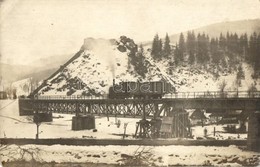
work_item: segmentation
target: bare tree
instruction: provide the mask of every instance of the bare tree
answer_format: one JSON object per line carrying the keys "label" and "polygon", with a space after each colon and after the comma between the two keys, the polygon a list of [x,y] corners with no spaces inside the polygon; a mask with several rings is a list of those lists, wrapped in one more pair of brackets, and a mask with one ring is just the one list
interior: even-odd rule
{"label": "bare tree", "polygon": [[39,139],[39,133],[40,135],[39,128],[42,122],[40,117],[38,113],[35,113],[33,117],[30,116],[26,117],[27,120],[36,124],[36,139]]}
{"label": "bare tree", "polygon": [[225,92],[224,92],[227,85],[227,83],[224,79],[219,85],[220,95],[221,98],[227,97],[226,96]]}
{"label": "bare tree", "polygon": [[250,84],[252,85],[248,88],[248,96],[251,97],[255,97],[255,93],[257,90],[256,86],[254,84]]}
{"label": "bare tree", "polygon": [[27,147],[23,148],[22,146],[18,146],[18,150],[17,151],[20,155],[20,160],[24,160],[25,156],[28,155],[30,155],[28,156],[32,159],[31,160],[35,162],[36,161],[41,159],[39,155],[40,151],[41,151],[40,148],[36,147],[37,146],[30,148],[25,148]]}
{"label": "bare tree", "polygon": [[154,158],[154,154],[151,153],[152,149],[153,148],[148,148],[144,146],[140,146],[134,151],[133,155],[121,154],[122,159],[119,159],[118,162],[121,161],[127,166],[152,166],[156,165],[153,163],[157,160],[155,159]]}
{"label": "bare tree", "polygon": [[[38,162],[40,162],[43,160],[40,155],[41,155],[40,153],[44,151],[37,146],[30,146],[26,145],[22,146],[18,145],[11,145],[13,146],[7,145],[1,145],[0,148],[0,152],[4,155],[10,160],[16,162],[20,164],[22,163],[22,166],[26,166],[27,162],[28,163],[32,164],[27,166],[34,166],[38,166]],[[2,161],[3,166],[5,162],[6,161]]]}

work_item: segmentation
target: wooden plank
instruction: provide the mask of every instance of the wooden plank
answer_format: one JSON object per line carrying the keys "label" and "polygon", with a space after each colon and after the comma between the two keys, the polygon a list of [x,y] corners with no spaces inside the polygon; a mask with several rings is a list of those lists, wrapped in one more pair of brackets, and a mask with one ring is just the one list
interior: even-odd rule
{"label": "wooden plank", "polygon": [[167,133],[172,134],[172,129],[173,119],[175,118],[171,117],[164,117],[163,116],[162,121],[160,132],[163,133]]}

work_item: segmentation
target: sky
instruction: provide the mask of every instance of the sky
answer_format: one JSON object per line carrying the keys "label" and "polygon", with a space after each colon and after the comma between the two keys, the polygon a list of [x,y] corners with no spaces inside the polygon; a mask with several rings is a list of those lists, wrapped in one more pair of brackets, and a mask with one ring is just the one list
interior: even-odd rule
{"label": "sky", "polygon": [[260,0],[141,0],[43,0],[2,0],[0,12],[0,54],[1,52],[0,62],[12,64],[29,64],[35,60],[45,57],[68,54],[73,54],[77,52],[83,43],[84,38],[90,37],[99,38],[118,38],[123,34],[133,39],[137,42],[146,41],[151,41],[156,33],[164,37],[166,33],[173,34],[218,22],[260,18]]}

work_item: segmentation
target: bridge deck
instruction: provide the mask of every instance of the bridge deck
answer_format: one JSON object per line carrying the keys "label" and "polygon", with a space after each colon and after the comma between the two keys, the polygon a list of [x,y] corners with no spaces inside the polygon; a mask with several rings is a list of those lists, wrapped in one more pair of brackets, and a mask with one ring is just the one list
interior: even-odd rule
{"label": "bridge deck", "polygon": [[[163,99],[189,99],[198,98],[215,99],[222,98],[220,99],[233,98],[246,98],[255,99],[260,98],[260,91],[251,92],[245,91],[227,91],[223,92],[215,91],[208,91],[206,92],[178,92],[170,94],[167,94],[163,96]],[[108,95],[106,94],[98,96],[82,96],[78,95],[66,96],[57,95],[47,96],[46,95],[40,96],[36,96],[35,99],[52,99],[50,100],[57,99],[71,99],[69,100],[76,99],[108,99]]]}
{"label": "bridge deck", "polygon": [[135,117],[156,116],[163,114],[170,115],[184,109],[205,109],[208,111],[238,110],[253,111],[260,110],[260,92],[250,92],[252,93],[244,92],[182,92],[169,95],[161,99],[106,99],[104,96],[96,98],[83,96],[40,96],[34,99],[19,99],[19,105],[20,115],[31,114],[36,111],[41,112],[50,112],[82,114],[105,115],[119,115]]}

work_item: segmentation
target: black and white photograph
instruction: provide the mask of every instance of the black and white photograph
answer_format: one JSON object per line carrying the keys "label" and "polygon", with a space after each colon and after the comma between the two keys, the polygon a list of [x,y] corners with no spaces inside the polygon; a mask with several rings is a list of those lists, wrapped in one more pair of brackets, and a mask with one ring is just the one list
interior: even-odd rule
{"label": "black and white photograph", "polygon": [[260,0],[0,0],[0,167],[144,167],[148,166],[159,167],[190,166],[260,166]]}

